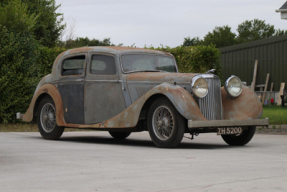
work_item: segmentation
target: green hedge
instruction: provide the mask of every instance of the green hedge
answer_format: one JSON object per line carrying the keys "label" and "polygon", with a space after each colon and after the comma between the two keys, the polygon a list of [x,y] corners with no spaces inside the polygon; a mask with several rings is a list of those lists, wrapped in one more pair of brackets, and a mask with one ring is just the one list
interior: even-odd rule
{"label": "green hedge", "polygon": [[[38,82],[44,76],[51,73],[52,66],[55,59],[60,53],[66,50],[65,48],[58,48],[60,47],[50,48],[41,46],[34,40],[33,36],[26,33],[16,33],[9,32],[3,27],[0,32],[0,44],[2,48],[0,51],[0,90],[1,94],[0,101],[0,123],[15,123],[16,119],[15,116],[16,112],[25,112],[29,105]],[[179,71],[183,73],[204,73],[208,70],[213,68],[216,69],[216,74],[220,76],[221,72],[221,66],[219,60],[219,51],[213,46],[195,46],[191,47],[179,47],[173,48],[165,47],[158,48],[150,47],[147,49],[154,49],[168,52],[174,55],[178,65]]]}
{"label": "green hedge", "polygon": [[66,50],[66,49],[61,47],[57,47],[51,48],[41,46],[37,51],[37,61],[39,69],[39,75],[40,77],[44,77],[46,75],[51,73],[52,68],[54,61],[58,55]]}
{"label": "green hedge", "polygon": [[173,48],[167,47],[161,47],[157,48],[151,47],[146,47],[144,48],[151,49],[159,50],[163,51],[168,52],[174,55],[175,58],[178,66],[179,72],[184,73],[204,73],[207,71],[211,69],[216,69],[215,75],[216,73],[221,79],[221,73],[220,54],[219,50],[214,46],[210,45],[211,46],[202,46],[180,47]]}
{"label": "green hedge", "polygon": [[1,95],[0,100],[1,105],[0,108],[0,122],[8,123],[9,122],[15,122],[15,113],[21,111],[25,111],[28,107],[30,102],[33,95],[34,90],[38,80],[37,76],[38,76],[39,71],[36,65],[36,52],[38,45],[32,36],[27,33],[18,33],[8,32],[5,27],[0,30],[0,43],[1,47],[0,52],[0,91]]}

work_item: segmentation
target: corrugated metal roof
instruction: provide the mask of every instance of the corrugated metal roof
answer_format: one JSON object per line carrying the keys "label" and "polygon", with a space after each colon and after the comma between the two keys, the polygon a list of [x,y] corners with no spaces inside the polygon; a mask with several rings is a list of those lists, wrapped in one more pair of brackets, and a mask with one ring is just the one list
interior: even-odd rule
{"label": "corrugated metal roof", "polygon": [[287,0],[280,8],[279,10],[286,9],[287,9]]}

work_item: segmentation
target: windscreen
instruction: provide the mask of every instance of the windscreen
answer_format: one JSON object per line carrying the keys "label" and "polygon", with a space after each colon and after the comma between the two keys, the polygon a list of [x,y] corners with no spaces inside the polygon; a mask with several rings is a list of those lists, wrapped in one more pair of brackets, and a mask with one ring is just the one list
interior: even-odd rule
{"label": "windscreen", "polygon": [[124,72],[128,72],[147,71],[154,71],[177,72],[176,67],[176,65],[173,57],[159,55],[151,54],[134,54],[130,55],[122,55],[121,58],[122,67]]}

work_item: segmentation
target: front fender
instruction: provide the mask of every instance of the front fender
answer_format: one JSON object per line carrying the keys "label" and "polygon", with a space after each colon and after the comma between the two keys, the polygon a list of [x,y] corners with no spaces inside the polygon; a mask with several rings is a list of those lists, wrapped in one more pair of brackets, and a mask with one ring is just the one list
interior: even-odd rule
{"label": "front fender", "polygon": [[196,102],[191,95],[191,94],[181,87],[177,85],[173,85],[168,83],[163,83],[157,86],[156,86],[150,90],[126,109],[122,112],[116,116],[102,123],[91,125],[81,125],[78,127],[83,128],[123,128],[134,127],[137,125],[140,113],[145,103],[152,95],[159,94],[165,95],[173,104],[180,114],[184,117],[189,120],[206,120],[202,114]]}
{"label": "front fender", "polygon": [[34,95],[28,109],[24,115],[22,120],[28,122],[32,121],[36,102],[40,95],[45,94],[46,94],[50,95],[54,102],[56,109],[56,119],[57,125],[61,126],[65,126],[66,124],[64,120],[64,116],[63,105],[62,101],[61,96],[56,86],[52,84],[45,84],[39,88],[38,89]]}
{"label": "front fender", "polygon": [[229,98],[227,93],[224,88],[223,86],[221,89],[222,98],[223,114],[223,119],[229,120],[230,119],[236,119],[240,120],[245,119],[258,119],[262,116],[263,110],[262,104],[261,103],[257,95],[249,88],[245,86],[243,86],[241,94],[238,97],[234,98]]}

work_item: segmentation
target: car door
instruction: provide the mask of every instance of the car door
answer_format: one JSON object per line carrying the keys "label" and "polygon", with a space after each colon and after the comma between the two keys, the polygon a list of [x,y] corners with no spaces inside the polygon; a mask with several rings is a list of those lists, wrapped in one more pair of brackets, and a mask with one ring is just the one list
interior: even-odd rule
{"label": "car door", "polygon": [[86,71],[85,90],[85,124],[92,124],[102,122],[111,118],[115,116],[121,112],[126,108],[125,100],[122,91],[122,85],[116,65],[117,64],[116,55],[108,54],[90,53],[90,60]]}
{"label": "car door", "polygon": [[80,124],[84,124],[84,86],[85,70],[87,54],[76,54],[74,55],[70,55],[66,57],[62,60],[61,69],[61,75],[58,82],[58,89],[61,95],[64,109],[64,118],[66,123]]}

